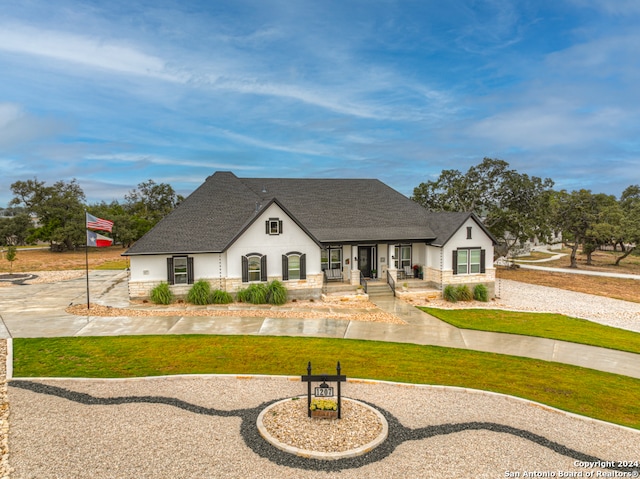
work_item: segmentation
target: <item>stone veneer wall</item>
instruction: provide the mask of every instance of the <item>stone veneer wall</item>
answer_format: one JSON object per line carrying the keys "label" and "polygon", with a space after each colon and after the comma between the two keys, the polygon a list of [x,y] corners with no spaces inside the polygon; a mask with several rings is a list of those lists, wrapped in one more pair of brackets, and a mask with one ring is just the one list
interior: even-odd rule
{"label": "stone veneer wall", "polygon": [[485,274],[468,274],[454,275],[452,270],[447,270],[443,271],[433,268],[424,268],[424,280],[429,284],[439,289],[443,289],[447,285],[468,285],[471,289],[478,284],[483,284],[488,288],[490,298],[495,296],[495,268],[487,268]]}

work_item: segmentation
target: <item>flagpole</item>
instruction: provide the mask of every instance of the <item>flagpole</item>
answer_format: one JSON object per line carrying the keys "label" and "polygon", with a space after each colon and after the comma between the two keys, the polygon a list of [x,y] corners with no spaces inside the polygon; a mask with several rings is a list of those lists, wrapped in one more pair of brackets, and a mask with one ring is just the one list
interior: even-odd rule
{"label": "flagpole", "polygon": [[88,258],[88,244],[86,244],[85,247],[86,268],[86,278],[87,298],[87,308],[89,311],[90,307],[89,286],[89,279]]}
{"label": "flagpole", "polygon": [[[90,299],[89,280],[88,257],[88,235],[86,231],[85,232],[85,252],[86,274],[86,278],[87,300],[87,310],[91,309],[90,308]],[[85,226],[87,222],[87,213],[85,210]]]}

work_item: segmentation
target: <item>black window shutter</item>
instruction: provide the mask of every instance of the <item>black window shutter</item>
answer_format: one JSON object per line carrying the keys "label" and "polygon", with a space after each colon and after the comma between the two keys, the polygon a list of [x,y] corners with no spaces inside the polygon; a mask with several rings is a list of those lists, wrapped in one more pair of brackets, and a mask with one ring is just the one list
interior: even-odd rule
{"label": "black window shutter", "polygon": [[270,234],[270,227],[269,222],[267,219],[265,222],[265,232],[266,234]]}
{"label": "black window shutter", "polygon": [[282,277],[283,281],[287,281],[289,279],[288,276],[288,258],[286,255],[282,255]]}
{"label": "black window shutter", "polygon": [[242,282],[247,284],[248,280],[248,260],[246,256],[242,256]]}
{"label": "black window shutter", "polygon": [[194,266],[193,257],[187,257],[187,274],[188,284],[193,284],[194,282]]}
{"label": "black window shutter", "polygon": [[167,280],[168,284],[173,285],[174,283],[174,273],[173,262],[173,258],[167,258]]}
{"label": "black window shutter", "polygon": [[458,274],[457,266],[458,258],[458,252],[459,251],[455,250],[453,252],[452,262],[453,266],[453,274],[456,275]]}
{"label": "black window shutter", "polygon": [[268,256],[264,255],[261,258],[261,281],[265,282],[268,280],[267,271],[267,257]]}
{"label": "black window shutter", "polygon": [[305,281],[306,277],[306,254],[302,254],[300,257],[300,279]]}
{"label": "black window shutter", "polygon": [[480,271],[480,273],[484,274],[486,271],[485,262],[486,252],[483,248],[481,251]]}
{"label": "black window shutter", "polygon": [[282,234],[283,232],[283,221],[281,220],[279,220],[279,234]]}

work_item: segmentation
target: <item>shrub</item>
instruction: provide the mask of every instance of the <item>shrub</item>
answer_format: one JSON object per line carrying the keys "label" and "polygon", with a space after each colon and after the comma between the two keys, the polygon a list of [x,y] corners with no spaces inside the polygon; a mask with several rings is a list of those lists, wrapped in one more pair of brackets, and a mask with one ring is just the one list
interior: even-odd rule
{"label": "shrub", "polygon": [[162,282],[151,290],[150,299],[156,304],[169,304],[174,300],[174,296],[169,287],[168,283]]}
{"label": "shrub", "polygon": [[283,284],[279,280],[275,280],[267,284],[267,297],[266,299],[269,304],[277,305],[281,305],[287,302],[287,291]]}
{"label": "shrub", "polygon": [[489,300],[488,295],[488,291],[485,285],[483,284],[477,284],[474,288],[473,292],[473,296],[475,300],[479,301],[486,302]]}
{"label": "shrub", "polygon": [[456,291],[457,297],[459,301],[471,301],[473,298],[473,294],[467,285],[460,285],[456,287]]}
{"label": "shrub", "polygon": [[246,288],[237,292],[237,297],[239,301],[244,302],[255,304],[265,304],[267,297],[267,288],[265,284],[261,283],[255,283]]}
{"label": "shrub", "polygon": [[452,285],[448,285],[444,288],[443,293],[443,298],[447,301],[454,303],[458,301],[458,298],[456,288]]}
{"label": "shrub", "polygon": [[210,284],[205,280],[199,280],[195,282],[188,292],[187,297],[187,301],[193,304],[200,305],[204,305],[209,304],[209,297],[211,293]]}
{"label": "shrub", "polygon": [[215,290],[211,292],[209,299],[209,303],[214,304],[228,304],[233,302],[233,297],[228,292],[220,290]]}

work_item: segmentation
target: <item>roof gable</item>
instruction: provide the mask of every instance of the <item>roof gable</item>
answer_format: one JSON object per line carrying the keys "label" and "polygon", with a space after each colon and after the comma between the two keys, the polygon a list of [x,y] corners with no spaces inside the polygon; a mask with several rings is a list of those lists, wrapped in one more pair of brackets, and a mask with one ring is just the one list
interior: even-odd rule
{"label": "roof gable", "polygon": [[212,252],[223,252],[258,217],[265,206],[275,202],[317,243],[335,243],[389,241],[397,242],[430,241],[436,237],[427,210],[400,193],[375,179],[292,179],[270,178],[239,178],[230,172],[216,172],[128,250],[124,255]]}
{"label": "roof gable", "polygon": [[491,240],[494,245],[498,243],[495,238],[478,217],[473,212],[437,212],[429,211],[428,214],[432,228],[437,235],[431,244],[435,246],[444,246],[465,223],[470,218],[476,223]]}

